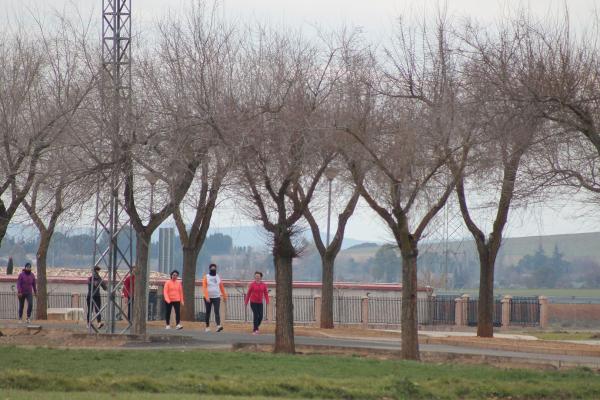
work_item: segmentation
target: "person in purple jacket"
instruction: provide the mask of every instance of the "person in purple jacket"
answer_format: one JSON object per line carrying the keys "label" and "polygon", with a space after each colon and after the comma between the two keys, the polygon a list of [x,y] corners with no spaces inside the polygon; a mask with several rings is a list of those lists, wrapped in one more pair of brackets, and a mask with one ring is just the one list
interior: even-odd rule
{"label": "person in purple jacket", "polygon": [[27,300],[27,317],[26,322],[30,323],[33,304],[33,296],[37,294],[36,280],[35,276],[31,270],[31,263],[26,263],[23,270],[19,275],[17,281],[17,294],[19,302],[18,313],[18,319],[20,323],[22,320],[25,300]]}

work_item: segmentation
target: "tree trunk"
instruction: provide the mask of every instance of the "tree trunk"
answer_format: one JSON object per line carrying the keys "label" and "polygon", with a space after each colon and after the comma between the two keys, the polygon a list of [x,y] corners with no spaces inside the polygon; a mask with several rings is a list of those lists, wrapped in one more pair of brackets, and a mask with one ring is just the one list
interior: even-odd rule
{"label": "tree trunk", "polygon": [[326,255],[321,257],[322,261],[322,285],[321,294],[322,298],[321,307],[321,314],[320,327],[324,329],[330,329],[334,328],[333,315],[333,295],[334,287],[333,289],[334,277],[334,258]]}
{"label": "tree trunk", "polygon": [[148,307],[148,298],[149,276],[148,260],[150,239],[150,235],[138,232],[136,240],[136,267],[134,273],[135,277],[133,315],[133,333],[139,335],[146,335],[146,327]]}
{"label": "tree trunk", "polygon": [[184,302],[185,304],[182,308],[182,319],[186,321],[195,321],[195,292],[196,270],[197,259],[199,251],[195,248],[183,247],[183,286]]}
{"label": "tree trunk", "polygon": [[295,252],[287,229],[283,228],[285,232],[275,237],[275,243],[273,249],[275,268],[276,292],[276,319],[275,342],[274,352],[279,353],[295,353],[295,348],[293,318],[293,302],[292,297],[293,285],[292,262]]}
{"label": "tree trunk", "polygon": [[39,320],[47,320],[47,310],[48,304],[47,295],[47,255],[51,237],[51,234],[47,233],[40,233],[40,242],[36,256],[37,276],[37,305],[36,318]]}
{"label": "tree trunk", "polygon": [[490,249],[479,249],[480,267],[480,282],[479,289],[478,312],[477,337],[493,337],[493,323],[494,297],[493,293],[494,285],[495,254],[491,254]]}
{"label": "tree trunk", "polygon": [[419,360],[418,327],[417,304],[417,255],[414,251],[406,255],[403,251],[402,258],[402,297],[401,320],[401,357],[404,359]]}

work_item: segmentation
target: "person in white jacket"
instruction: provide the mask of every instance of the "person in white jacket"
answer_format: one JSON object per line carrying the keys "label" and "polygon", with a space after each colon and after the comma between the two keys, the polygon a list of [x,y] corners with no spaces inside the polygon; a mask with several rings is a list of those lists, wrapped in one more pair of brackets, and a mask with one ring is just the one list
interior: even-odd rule
{"label": "person in white jacket", "polygon": [[215,316],[215,320],[217,324],[216,332],[220,332],[224,329],[221,324],[220,311],[220,307],[221,297],[225,302],[227,299],[227,295],[225,291],[223,283],[220,277],[217,273],[217,265],[213,263],[209,265],[209,273],[204,275],[202,282],[206,312],[205,314],[206,332],[210,332],[210,321],[211,309],[214,309]]}

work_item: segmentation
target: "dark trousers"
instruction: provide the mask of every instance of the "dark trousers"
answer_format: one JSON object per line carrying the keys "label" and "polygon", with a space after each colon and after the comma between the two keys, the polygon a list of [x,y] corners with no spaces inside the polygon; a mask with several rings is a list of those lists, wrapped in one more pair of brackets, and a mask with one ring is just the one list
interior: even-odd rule
{"label": "dark trousers", "polygon": [[206,326],[208,327],[210,322],[211,308],[214,308],[215,319],[218,326],[222,325],[221,324],[220,313],[220,303],[221,299],[219,298],[211,298],[209,303],[205,299],[205,306],[206,310],[205,319]]}
{"label": "dark trousers", "polygon": [[23,294],[18,298],[19,302],[18,313],[18,318],[21,319],[23,315],[24,307],[25,300],[27,300],[27,312],[26,314],[28,319],[31,317],[33,304],[33,294],[31,293],[26,293],[28,294]]}
{"label": "dark trousers", "polygon": [[174,308],[175,310],[176,324],[180,324],[180,302],[173,301],[170,303],[166,303],[166,324],[170,326],[171,309]]}
{"label": "dark trousers", "polygon": [[258,331],[260,325],[263,319],[263,304],[261,303],[252,303],[251,301],[250,305],[253,313],[253,331]]}
{"label": "dark trousers", "polygon": [[92,313],[97,314],[96,318],[98,323],[102,322],[101,321],[101,313],[99,313],[101,306],[101,297],[99,296],[93,296],[91,300],[91,306],[90,303],[90,296],[86,296],[87,316],[87,321],[89,324]]}
{"label": "dark trousers", "polygon": [[131,310],[133,306],[133,297],[129,298],[127,298],[127,317],[130,322],[131,322],[131,318],[132,314],[131,315]]}

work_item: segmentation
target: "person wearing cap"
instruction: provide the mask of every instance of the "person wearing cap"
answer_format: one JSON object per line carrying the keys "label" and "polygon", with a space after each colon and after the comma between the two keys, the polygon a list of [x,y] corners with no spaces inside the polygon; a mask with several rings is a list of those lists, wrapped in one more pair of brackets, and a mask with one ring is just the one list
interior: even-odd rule
{"label": "person wearing cap", "polygon": [[166,305],[166,329],[171,329],[170,323],[171,313],[171,309],[175,308],[176,325],[176,329],[182,329],[183,327],[180,323],[180,306],[184,304],[182,283],[178,279],[179,273],[177,270],[173,270],[170,275],[172,278],[165,283],[163,291],[163,295]]}
{"label": "person wearing cap", "polygon": [[205,305],[206,310],[205,319],[206,326],[205,331],[210,333],[210,322],[211,308],[214,308],[215,320],[217,324],[216,332],[220,332],[224,329],[221,324],[220,311],[221,296],[225,302],[227,297],[222,280],[217,273],[217,264],[209,264],[209,273],[204,275],[202,282]]}
{"label": "person wearing cap", "polygon": [[26,263],[23,270],[19,275],[17,281],[17,294],[19,303],[18,312],[18,318],[19,322],[22,322],[25,301],[27,300],[27,305],[26,322],[30,323],[33,304],[33,296],[37,294],[36,280],[35,276],[31,270],[31,263]]}
{"label": "person wearing cap", "polygon": [[88,289],[86,300],[87,310],[87,322],[90,326],[92,312],[96,314],[96,319],[98,323],[97,329],[104,327],[104,323],[102,322],[100,310],[101,308],[101,301],[100,288],[106,291],[107,289],[107,285],[98,272],[101,270],[100,266],[94,266],[92,275],[88,279],[87,283]]}

